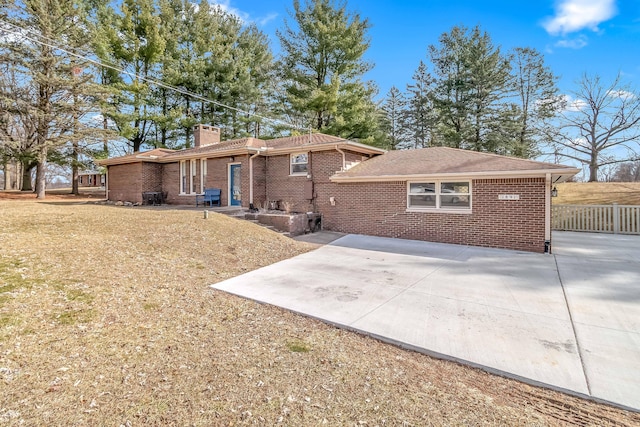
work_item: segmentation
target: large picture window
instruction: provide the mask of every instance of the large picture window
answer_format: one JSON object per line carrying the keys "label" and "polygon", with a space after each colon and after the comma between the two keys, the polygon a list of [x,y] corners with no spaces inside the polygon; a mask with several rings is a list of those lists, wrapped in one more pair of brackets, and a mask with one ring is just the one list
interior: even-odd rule
{"label": "large picture window", "polygon": [[290,175],[306,175],[308,172],[308,153],[294,153],[296,154],[291,154],[290,159]]}
{"label": "large picture window", "polygon": [[408,192],[407,205],[408,209],[425,210],[435,209],[452,210],[465,210],[469,211],[471,208],[471,185],[470,181],[434,181],[428,182],[410,182],[408,185]]}

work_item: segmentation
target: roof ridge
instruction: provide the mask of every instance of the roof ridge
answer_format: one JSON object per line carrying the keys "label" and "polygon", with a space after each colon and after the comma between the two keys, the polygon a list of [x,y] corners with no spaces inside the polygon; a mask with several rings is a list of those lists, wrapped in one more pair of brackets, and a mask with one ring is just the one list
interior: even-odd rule
{"label": "roof ridge", "polygon": [[[507,158],[513,160],[519,161],[532,162],[538,164],[542,163],[545,164],[558,166],[560,164],[539,161],[531,159],[527,159],[510,155],[503,155],[495,153],[487,152],[483,152],[474,150],[442,146],[431,146],[433,147],[417,148],[415,150],[426,149],[444,149],[451,150],[468,153],[472,153],[477,155],[481,155],[494,157]],[[398,151],[404,151],[402,150],[395,150]]]}

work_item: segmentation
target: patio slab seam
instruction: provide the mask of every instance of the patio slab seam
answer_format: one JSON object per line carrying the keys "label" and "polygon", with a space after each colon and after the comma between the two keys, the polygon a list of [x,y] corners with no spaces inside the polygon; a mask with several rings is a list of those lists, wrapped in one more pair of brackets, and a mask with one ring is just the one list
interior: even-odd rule
{"label": "patio slab seam", "polygon": [[562,275],[559,267],[557,262],[557,258],[553,254],[559,281],[561,286],[564,299],[569,317],[572,330],[577,350],[578,350],[578,355],[589,395],[592,396],[592,392],[591,387],[590,380],[588,376],[582,347],[579,340],[575,324],[574,323],[572,312],[568,299],[568,296],[562,279]]}

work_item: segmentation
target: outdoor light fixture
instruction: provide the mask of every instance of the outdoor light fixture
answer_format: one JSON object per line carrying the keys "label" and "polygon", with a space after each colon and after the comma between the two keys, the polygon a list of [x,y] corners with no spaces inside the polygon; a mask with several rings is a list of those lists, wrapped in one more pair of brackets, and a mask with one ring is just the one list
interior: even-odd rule
{"label": "outdoor light fixture", "polygon": [[558,191],[556,187],[554,186],[552,190],[551,191],[551,197],[557,197],[558,195]]}
{"label": "outdoor light fixture", "polygon": [[235,158],[234,156],[230,156],[229,159],[230,162],[234,162]]}

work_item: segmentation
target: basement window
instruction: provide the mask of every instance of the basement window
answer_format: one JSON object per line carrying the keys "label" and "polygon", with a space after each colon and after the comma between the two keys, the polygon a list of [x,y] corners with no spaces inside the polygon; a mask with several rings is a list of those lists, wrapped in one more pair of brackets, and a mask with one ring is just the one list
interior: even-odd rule
{"label": "basement window", "polygon": [[290,175],[306,175],[308,172],[308,153],[295,153],[290,155]]}
{"label": "basement window", "polygon": [[416,211],[437,210],[469,213],[471,210],[471,181],[435,181],[415,182],[409,182],[407,190],[407,209]]}

